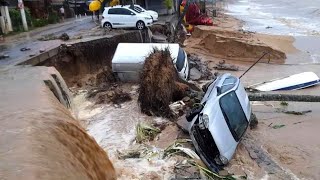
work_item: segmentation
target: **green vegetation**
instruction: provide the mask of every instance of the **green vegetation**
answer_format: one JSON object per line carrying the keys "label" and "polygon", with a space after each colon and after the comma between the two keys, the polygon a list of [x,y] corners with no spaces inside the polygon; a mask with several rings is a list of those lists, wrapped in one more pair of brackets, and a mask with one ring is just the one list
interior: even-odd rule
{"label": "green vegetation", "polygon": [[164,0],[163,3],[165,7],[169,10],[173,8],[173,0]]}
{"label": "green vegetation", "polygon": [[[16,33],[17,32],[23,31],[23,25],[22,23],[20,11],[16,9],[9,9],[9,13],[11,18],[13,29]],[[26,16],[27,24],[30,25],[32,24],[32,19],[30,11],[28,8],[25,8],[25,12]]]}
{"label": "green vegetation", "polygon": [[[51,10],[48,16],[48,18],[34,18],[32,17],[29,9],[27,8],[25,8],[26,17],[27,23],[30,28],[35,27],[42,27],[47,25],[50,24],[58,23],[59,21],[59,16],[57,12]],[[9,13],[11,18],[13,29],[14,32],[22,32],[23,30],[23,26],[20,11],[16,9],[9,9]]]}

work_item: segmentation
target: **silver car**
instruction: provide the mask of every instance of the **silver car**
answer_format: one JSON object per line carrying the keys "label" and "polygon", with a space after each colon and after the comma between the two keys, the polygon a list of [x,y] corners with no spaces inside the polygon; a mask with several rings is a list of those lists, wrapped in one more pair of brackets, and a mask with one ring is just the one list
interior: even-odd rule
{"label": "silver car", "polygon": [[239,79],[229,74],[224,74],[220,76],[213,82],[209,85],[199,107],[195,109],[187,116],[187,120],[192,122],[189,128],[190,135],[196,149],[204,163],[212,170],[219,171],[219,169],[230,161],[234,154],[238,144],[248,127],[250,122],[251,110],[251,106],[245,90]]}

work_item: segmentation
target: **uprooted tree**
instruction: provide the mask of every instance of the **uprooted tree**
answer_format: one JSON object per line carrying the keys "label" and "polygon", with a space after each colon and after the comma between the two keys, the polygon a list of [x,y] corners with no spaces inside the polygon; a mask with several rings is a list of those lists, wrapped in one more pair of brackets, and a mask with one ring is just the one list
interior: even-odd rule
{"label": "uprooted tree", "polygon": [[142,113],[152,116],[159,116],[167,118],[174,118],[174,114],[171,110],[169,106],[170,103],[181,99],[186,95],[187,90],[189,86],[181,81],[175,68],[172,62],[169,49],[168,48],[164,50],[160,50],[154,49],[152,53],[146,59],[140,78],[140,86],[139,93],[138,102],[140,106]]}

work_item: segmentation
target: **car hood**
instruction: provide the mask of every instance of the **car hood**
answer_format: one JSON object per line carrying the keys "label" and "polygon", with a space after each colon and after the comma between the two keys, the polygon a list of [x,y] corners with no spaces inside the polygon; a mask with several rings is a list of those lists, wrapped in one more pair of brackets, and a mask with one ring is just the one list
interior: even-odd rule
{"label": "car hood", "polygon": [[219,151],[220,155],[222,155],[228,159],[229,160],[231,160],[237,146],[237,143],[233,137],[225,120],[218,101],[214,101],[216,102],[207,102],[202,112],[203,114],[207,114],[209,117],[209,126],[208,128],[214,140]]}
{"label": "car hood", "polygon": [[154,11],[149,10],[147,11],[142,12],[143,14],[147,14],[153,16],[158,17],[158,13]]}

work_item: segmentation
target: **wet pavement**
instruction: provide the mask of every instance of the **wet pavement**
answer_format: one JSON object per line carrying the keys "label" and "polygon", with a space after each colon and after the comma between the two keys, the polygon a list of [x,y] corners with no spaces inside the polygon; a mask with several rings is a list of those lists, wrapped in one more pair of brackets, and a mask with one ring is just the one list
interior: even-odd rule
{"label": "wet pavement", "polygon": [[[44,35],[52,34],[57,37],[63,33],[67,33],[71,37],[75,36],[83,32],[89,31],[98,25],[92,21],[91,17],[85,17],[80,19],[72,19],[63,23],[56,24],[43,27],[29,32],[23,33],[16,35],[7,37],[3,43],[0,43],[0,54],[9,55],[9,58],[7,58],[0,60],[0,66],[16,65],[16,64],[20,63],[26,59],[30,58],[32,55],[36,55],[40,53],[39,51],[42,50],[47,51],[54,48],[59,46],[59,45],[64,42],[60,40],[42,41],[37,40]],[[20,51],[20,49],[25,47],[32,49],[28,51]]]}

